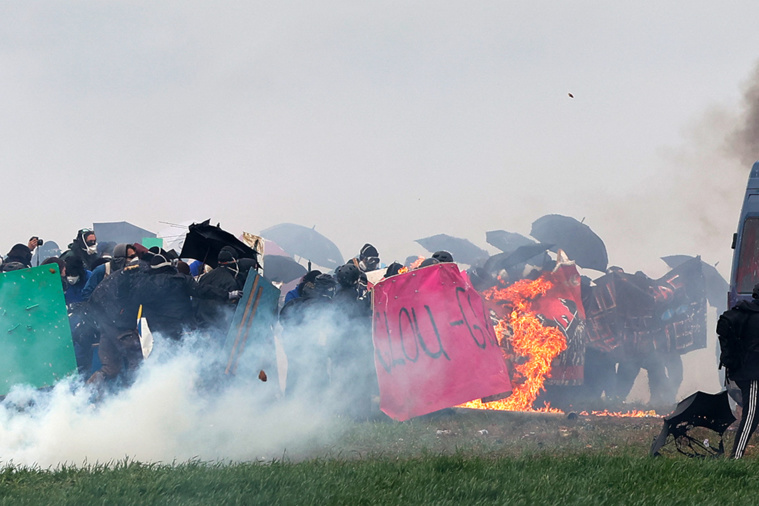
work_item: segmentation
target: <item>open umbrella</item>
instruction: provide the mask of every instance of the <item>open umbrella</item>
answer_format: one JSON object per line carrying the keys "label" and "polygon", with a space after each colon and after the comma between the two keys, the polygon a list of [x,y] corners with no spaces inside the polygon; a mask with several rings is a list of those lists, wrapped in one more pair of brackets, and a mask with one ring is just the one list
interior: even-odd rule
{"label": "open umbrella", "polygon": [[488,258],[488,252],[477,246],[466,239],[456,237],[444,234],[439,234],[432,236],[416,240],[422,246],[431,253],[442,250],[447,251],[451,253],[455,262],[471,265],[475,265],[479,261]]}
{"label": "open umbrella", "polygon": [[247,258],[256,259],[256,252],[229,232],[225,231],[218,226],[209,225],[209,219],[199,224],[191,224],[185,238],[180,255],[181,258],[192,258],[214,267],[218,265],[218,254],[224,246],[230,246],[236,250],[239,258]]}
{"label": "open umbrella", "polygon": [[539,257],[534,265],[541,265],[545,262],[546,251],[551,249],[552,244],[536,243],[524,245],[519,247],[511,253],[502,253],[494,255],[488,259],[484,266],[487,271],[494,274],[499,272],[503,269],[509,270],[517,265],[526,263],[530,260]]}
{"label": "open umbrella", "polygon": [[[709,394],[698,391],[677,404],[674,412],[663,419],[664,425],[661,432],[652,445],[650,452],[651,456],[659,456],[667,453],[666,449],[674,445],[673,450],[690,457],[720,456],[724,451],[722,438],[725,431],[735,420],[728,401],[728,390],[715,394]],[[719,444],[716,445],[700,438],[695,438],[688,433],[695,427],[701,427],[714,431],[719,438]]]}
{"label": "open umbrella", "polygon": [[337,267],[344,264],[344,260],[337,246],[327,238],[312,228],[290,223],[282,223],[261,231],[260,235],[266,239],[273,241],[290,254],[299,256],[323,267]]}
{"label": "open umbrella", "polygon": [[[717,270],[714,266],[702,261],[701,266],[704,277],[706,297],[710,305],[718,309],[718,315],[726,309],[726,300],[729,289],[729,284]],[[689,260],[700,257],[695,257],[687,255],[670,255],[661,258],[670,268],[674,268]]]}
{"label": "open umbrella", "polygon": [[270,281],[286,283],[300,278],[307,273],[307,269],[290,257],[278,255],[264,255],[264,277]]}
{"label": "open umbrella", "polygon": [[486,231],[486,242],[494,246],[504,252],[509,253],[515,251],[518,247],[533,244],[536,242],[532,239],[520,234],[502,230]]}
{"label": "open umbrella", "polygon": [[608,264],[608,255],[603,241],[585,224],[573,218],[555,214],[542,216],[532,224],[531,235],[542,242],[554,244],[552,251],[563,250],[571,260],[581,267],[605,271]]}

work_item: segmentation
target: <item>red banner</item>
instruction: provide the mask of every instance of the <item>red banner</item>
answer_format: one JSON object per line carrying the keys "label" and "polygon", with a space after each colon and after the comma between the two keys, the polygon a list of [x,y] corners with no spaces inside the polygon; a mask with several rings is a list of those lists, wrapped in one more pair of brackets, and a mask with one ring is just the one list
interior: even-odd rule
{"label": "red banner", "polygon": [[562,264],[553,272],[544,274],[543,277],[552,283],[552,288],[542,297],[536,301],[533,307],[544,325],[557,326],[567,338],[567,349],[558,356],[552,363],[551,375],[546,383],[562,385],[581,385],[584,381],[585,331],[585,314],[581,295],[580,278],[575,264]]}
{"label": "red banner", "polygon": [[425,267],[380,281],[373,289],[373,336],[375,351],[375,362],[380,388],[380,409],[392,418],[401,421],[480,398],[512,391],[507,367],[480,296],[452,262]]}

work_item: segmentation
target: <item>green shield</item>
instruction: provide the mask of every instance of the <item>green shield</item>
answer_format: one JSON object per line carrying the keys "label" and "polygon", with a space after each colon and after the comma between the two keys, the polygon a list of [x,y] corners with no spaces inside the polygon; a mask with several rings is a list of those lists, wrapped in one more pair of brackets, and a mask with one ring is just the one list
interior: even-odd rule
{"label": "green shield", "polygon": [[56,263],[33,268],[14,271],[0,274],[0,395],[6,395],[13,385],[22,383],[38,387],[49,386],[77,369],[60,274]]}

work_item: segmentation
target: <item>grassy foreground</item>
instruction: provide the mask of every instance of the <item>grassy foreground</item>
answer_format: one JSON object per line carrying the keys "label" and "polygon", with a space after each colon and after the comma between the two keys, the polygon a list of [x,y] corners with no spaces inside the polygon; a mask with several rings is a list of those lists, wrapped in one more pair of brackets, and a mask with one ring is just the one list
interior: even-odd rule
{"label": "grassy foreground", "polygon": [[289,456],[273,462],[228,464],[195,462],[172,465],[133,462],[77,467],[64,466],[46,470],[6,465],[0,472],[0,503],[8,504],[472,504],[756,504],[759,497],[759,452],[751,448],[743,461],[648,457],[648,449],[662,422],[656,419],[613,419],[597,417],[582,417],[572,420],[560,415],[458,413],[398,423],[386,421],[349,424],[339,442],[316,452],[317,457],[298,460]]}
{"label": "grassy foreground", "polygon": [[110,468],[94,467],[84,469],[62,468],[52,471],[6,468],[0,477],[2,504],[423,504],[755,504],[759,489],[759,462],[755,460],[737,461],[711,461],[652,459],[643,457],[590,455],[493,458],[459,455],[439,455],[406,459],[313,460],[296,463],[217,465],[191,463],[175,466],[123,463]]}

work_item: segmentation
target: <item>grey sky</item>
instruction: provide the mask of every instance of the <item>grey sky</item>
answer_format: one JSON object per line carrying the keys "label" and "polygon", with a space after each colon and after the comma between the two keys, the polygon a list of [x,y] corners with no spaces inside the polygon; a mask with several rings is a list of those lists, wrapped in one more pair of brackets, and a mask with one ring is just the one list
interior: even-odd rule
{"label": "grey sky", "polygon": [[65,246],[80,228],[96,222],[125,220],[158,232],[166,222],[211,219],[234,233],[259,231],[282,221],[312,226],[335,241],[347,259],[366,241],[376,244],[385,262],[424,252],[413,240],[442,232],[467,238],[485,248],[485,231],[501,229],[528,234],[532,220],[553,212],[583,218],[606,242],[611,262],[630,270],[666,270],[660,255],[699,254],[728,274],[730,237],[735,228],[749,167],[728,152],[725,140],[740,124],[744,93],[759,58],[756,2],[511,2],[108,2],[0,2],[0,123],[2,182],[0,252],[34,234]]}

